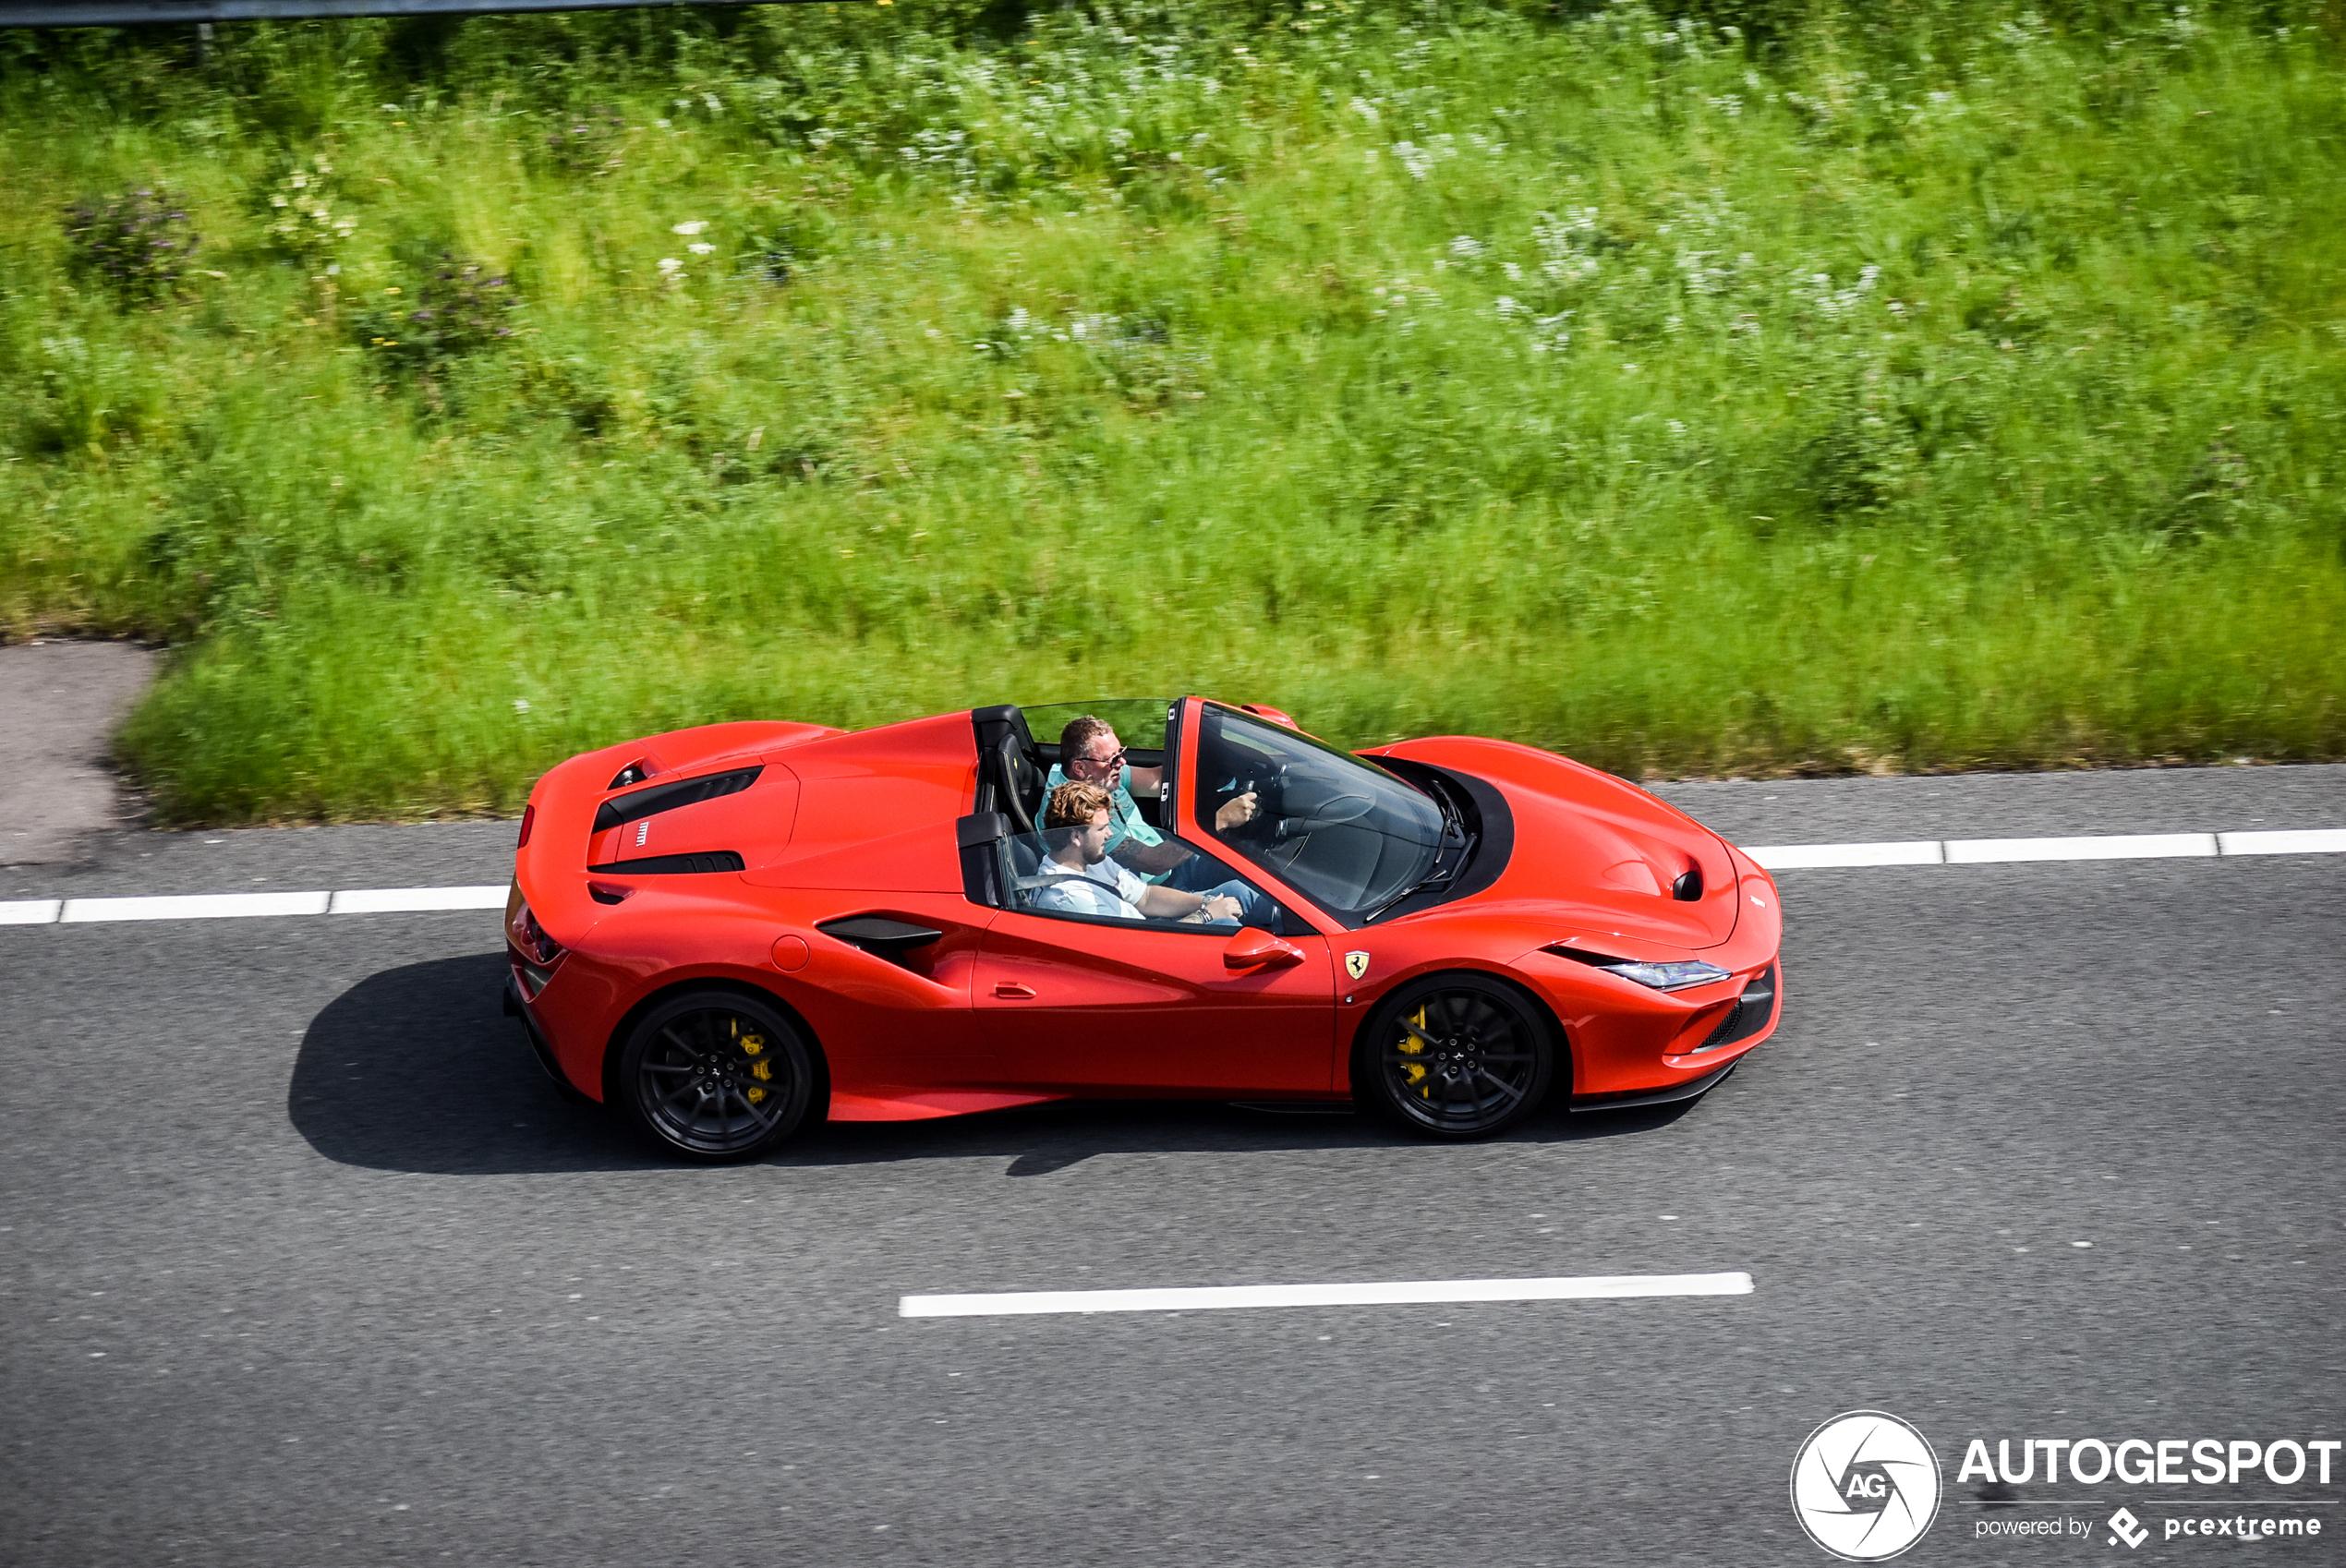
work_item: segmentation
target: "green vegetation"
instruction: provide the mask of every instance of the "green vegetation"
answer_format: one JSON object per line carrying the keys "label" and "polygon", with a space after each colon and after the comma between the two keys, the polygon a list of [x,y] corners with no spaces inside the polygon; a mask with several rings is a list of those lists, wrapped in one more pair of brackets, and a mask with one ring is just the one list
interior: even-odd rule
{"label": "green vegetation", "polygon": [[0,626],[167,638],[176,652],[125,742],[169,816],[184,822],[513,810],[539,769],[573,751],[692,722],[762,715],[857,724],[990,701],[1197,690],[1273,704],[1353,744],[1432,730],[1505,733],[1636,774],[2346,755],[2346,59],[2316,9],[2109,12],[2059,26],[2019,6],[1893,4],[1744,32],[1616,4],[1576,18],[1500,4],[1200,5],[1016,13],[902,5],[223,28],[207,50],[180,33],[0,38]]}

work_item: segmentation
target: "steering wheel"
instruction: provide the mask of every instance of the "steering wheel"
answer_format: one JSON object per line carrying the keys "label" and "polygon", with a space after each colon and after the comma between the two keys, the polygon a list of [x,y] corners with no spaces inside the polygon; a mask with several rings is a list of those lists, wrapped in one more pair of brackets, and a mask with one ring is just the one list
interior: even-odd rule
{"label": "steering wheel", "polygon": [[1311,810],[1312,814],[1280,818],[1281,835],[1310,831],[1356,821],[1373,809],[1373,802],[1369,796],[1346,793],[1333,796]]}
{"label": "steering wheel", "polygon": [[1278,804],[1281,811],[1292,806],[1297,814],[1277,816],[1270,831],[1270,842],[1275,845],[1317,830],[1356,821],[1374,808],[1372,797],[1342,790],[1316,802],[1290,797],[1303,792],[1288,788],[1281,790]]}
{"label": "steering wheel", "polygon": [[1289,765],[1284,761],[1275,764],[1267,777],[1249,777],[1239,780],[1231,798],[1252,793],[1256,797],[1256,809],[1253,816],[1229,832],[1226,837],[1245,839],[1261,839],[1270,844],[1277,841],[1276,804],[1284,798]]}

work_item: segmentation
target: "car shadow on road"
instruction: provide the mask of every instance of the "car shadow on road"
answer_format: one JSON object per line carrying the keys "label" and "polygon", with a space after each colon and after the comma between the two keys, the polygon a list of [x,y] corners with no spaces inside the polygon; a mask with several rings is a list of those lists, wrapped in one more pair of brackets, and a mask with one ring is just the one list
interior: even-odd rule
{"label": "car shadow on road", "polygon": [[[490,953],[411,965],[369,976],[328,1004],[306,1031],[288,1090],[287,1115],[295,1128],[325,1158],[352,1165],[418,1174],[497,1175],[650,1169],[677,1165],[599,1107],[562,1100],[537,1065],[517,1022],[501,1014],[503,955]],[[1046,1176],[1097,1155],[1136,1152],[1275,1152],[1410,1145],[1417,1140],[1363,1115],[1252,1109],[1225,1103],[1065,1102],[963,1117],[913,1123],[829,1124],[809,1130],[765,1163],[779,1166],[836,1166],[938,1159],[1004,1158],[1008,1178]],[[1699,1101],[1650,1108],[1576,1116],[1554,1107],[1494,1142],[1520,1145],[1576,1142],[1656,1130],[1685,1116]]]}

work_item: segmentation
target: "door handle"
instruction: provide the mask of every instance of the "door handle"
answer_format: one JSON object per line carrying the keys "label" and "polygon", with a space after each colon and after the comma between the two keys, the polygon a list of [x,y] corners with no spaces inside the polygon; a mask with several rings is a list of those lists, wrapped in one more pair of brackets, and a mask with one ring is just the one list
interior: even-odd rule
{"label": "door handle", "polygon": [[1005,999],[1034,999],[1037,994],[1031,988],[1022,983],[1007,981],[996,983],[993,993],[996,997]]}

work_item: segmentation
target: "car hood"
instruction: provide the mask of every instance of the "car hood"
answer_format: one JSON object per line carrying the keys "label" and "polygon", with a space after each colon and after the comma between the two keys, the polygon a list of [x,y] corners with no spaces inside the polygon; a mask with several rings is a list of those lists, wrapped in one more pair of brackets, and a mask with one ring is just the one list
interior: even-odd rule
{"label": "car hood", "polygon": [[[1582,936],[1587,947],[1607,934],[1655,948],[1698,951],[1724,944],[1734,936],[1739,914],[1736,869],[1722,839],[1665,802],[1623,780],[1554,754],[1506,742],[1441,736],[1364,753],[1424,763],[1481,781],[1502,793],[1513,820],[1513,848],[1506,869],[1472,900],[1479,910],[1504,906],[1509,913]],[[1688,870],[1700,871],[1703,892],[1695,899],[1674,899],[1671,887]]]}

